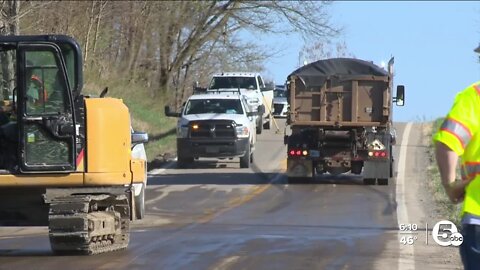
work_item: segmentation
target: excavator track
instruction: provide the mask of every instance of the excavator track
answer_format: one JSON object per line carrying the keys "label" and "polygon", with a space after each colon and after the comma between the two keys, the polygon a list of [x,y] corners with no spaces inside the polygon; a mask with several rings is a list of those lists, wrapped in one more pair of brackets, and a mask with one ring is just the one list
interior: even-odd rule
{"label": "excavator track", "polygon": [[112,195],[73,195],[55,198],[50,202],[49,221],[49,235],[52,252],[62,254],[79,254],[90,255],[119,250],[127,248],[129,241],[129,222],[130,222],[128,201],[126,195]]}

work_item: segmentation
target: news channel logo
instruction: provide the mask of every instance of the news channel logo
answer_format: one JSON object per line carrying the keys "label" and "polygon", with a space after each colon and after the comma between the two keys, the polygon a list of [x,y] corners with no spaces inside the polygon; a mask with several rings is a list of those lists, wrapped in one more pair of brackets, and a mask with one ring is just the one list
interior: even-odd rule
{"label": "news channel logo", "polygon": [[452,222],[447,220],[441,220],[434,225],[432,232],[432,236],[434,240],[438,245],[443,246],[460,246],[463,242],[463,238],[462,234],[458,232],[456,225]]}

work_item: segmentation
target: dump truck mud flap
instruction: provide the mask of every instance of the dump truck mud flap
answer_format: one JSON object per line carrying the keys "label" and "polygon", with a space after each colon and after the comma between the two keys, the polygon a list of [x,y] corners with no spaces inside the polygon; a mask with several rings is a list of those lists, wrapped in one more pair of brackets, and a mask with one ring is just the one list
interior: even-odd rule
{"label": "dump truck mud flap", "polygon": [[388,161],[365,161],[364,164],[364,169],[363,176],[366,178],[389,178],[390,176],[390,161],[386,160]]}
{"label": "dump truck mud flap", "polygon": [[306,159],[287,159],[287,176],[290,177],[312,177],[313,175],[313,164],[312,160]]}

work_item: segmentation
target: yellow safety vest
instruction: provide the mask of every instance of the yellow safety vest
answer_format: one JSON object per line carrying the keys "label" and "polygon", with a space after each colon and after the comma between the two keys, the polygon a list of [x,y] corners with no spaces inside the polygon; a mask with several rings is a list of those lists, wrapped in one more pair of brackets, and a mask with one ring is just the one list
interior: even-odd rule
{"label": "yellow safety vest", "polygon": [[434,141],[442,142],[455,152],[461,159],[461,173],[462,179],[473,179],[467,186],[463,205],[462,214],[468,213],[480,216],[480,81],[468,87],[456,96],[454,104],[437,133],[433,137]]}

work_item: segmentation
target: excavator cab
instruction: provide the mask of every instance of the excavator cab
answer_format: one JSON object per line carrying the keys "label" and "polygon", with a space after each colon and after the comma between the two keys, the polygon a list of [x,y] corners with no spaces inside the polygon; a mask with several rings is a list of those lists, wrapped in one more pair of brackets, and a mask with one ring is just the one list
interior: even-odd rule
{"label": "excavator cab", "polygon": [[138,151],[138,145],[148,141],[147,133],[132,132],[129,110],[121,99],[109,97],[88,97],[81,94],[83,84],[81,51],[77,42],[70,37],[59,35],[39,36],[0,36],[0,222],[0,226],[48,226],[52,251],[59,253],[95,254],[127,248],[129,241],[129,221],[143,218],[145,213],[145,192],[147,179],[146,156]]}
{"label": "excavator cab", "polygon": [[76,129],[80,132],[81,121],[75,106],[75,100],[79,95],[82,85],[81,53],[76,42],[71,38],[64,36],[8,36],[0,38],[0,60],[2,64],[1,74],[3,94],[0,100],[2,117],[3,122],[0,127],[0,148],[5,155],[1,158],[0,168],[5,173],[59,172],[63,173],[77,171],[76,157],[80,154],[82,147],[82,140],[76,141]]}

